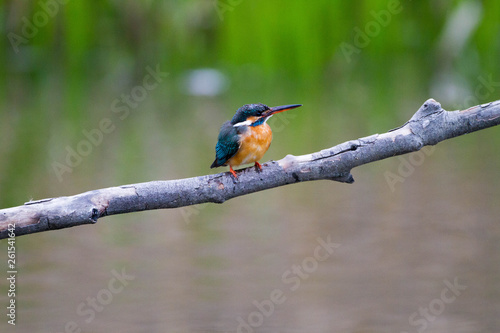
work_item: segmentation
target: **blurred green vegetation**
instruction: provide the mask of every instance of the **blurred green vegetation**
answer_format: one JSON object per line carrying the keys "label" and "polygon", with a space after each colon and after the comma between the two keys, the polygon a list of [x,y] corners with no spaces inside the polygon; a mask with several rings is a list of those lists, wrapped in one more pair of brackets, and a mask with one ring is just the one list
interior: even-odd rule
{"label": "blurred green vegetation", "polygon": [[[274,121],[284,129],[275,135],[275,141],[265,159],[279,159],[288,153],[297,154],[309,153],[351,139],[384,131],[402,124],[427,98],[434,97],[449,110],[498,99],[499,89],[477,96],[478,77],[500,81],[500,20],[500,2],[495,0],[475,1],[444,0],[436,1],[401,1],[398,12],[377,23],[382,11],[389,11],[392,1],[251,1],[247,0],[147,1],[68,1],[66,5],[50,0],[38,2],[9,0],[0,5],[2,35],[0,89],[0,207],[18,205],[30,199],[71,194],[94,188],[159,179],[180,178],[209,173],[219,126],[242,104],[261,102],[271,105],[301,103],[305,106],[288,118]],[[81,131],[96,129],[103,118],[110,118],[115,128],[75,167],[58,179],[53,162],[64,163],[68,147],[75,149],[85,137]],[[122,120],[113,110],[113,102],[142,84],[148,68],[158,67],[169,75]],[[201,68],[215,68],[227,78],[227,88],[212,96],[192,95],[185,87],[190,71]],[[341,45],[356,47],[357,29],[365,32],[369,24],[379,27],[357,52],[347,56]],[[27,20],[38,30],[31,38],[23,34]],[[451,25],[462,9],[466,14],[459,25]],[[25,39],[13,43],[13,34]]]}

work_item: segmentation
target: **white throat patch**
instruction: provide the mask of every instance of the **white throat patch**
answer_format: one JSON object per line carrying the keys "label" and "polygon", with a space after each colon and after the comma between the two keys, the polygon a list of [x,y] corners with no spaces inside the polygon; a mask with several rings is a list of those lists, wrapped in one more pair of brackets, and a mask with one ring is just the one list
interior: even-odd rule
{"label": "white throat patch", "polygon": [[246,126],[248,126],[252,124],[253,123],[249,120],[245,120],[247,121],[240,122],[236,124],[233,125],[233,127]]}
{"label": "white throat patch", "polygon": [[[233,125],[233,127],[245,126],[249,126],[253,123],[249,120],[245,120],[247,121],[240,122],[236,124]],[[271,115],[269,116],[264,120],[263,124],[266,124],[267,120],[271,118],[273,116]]]}

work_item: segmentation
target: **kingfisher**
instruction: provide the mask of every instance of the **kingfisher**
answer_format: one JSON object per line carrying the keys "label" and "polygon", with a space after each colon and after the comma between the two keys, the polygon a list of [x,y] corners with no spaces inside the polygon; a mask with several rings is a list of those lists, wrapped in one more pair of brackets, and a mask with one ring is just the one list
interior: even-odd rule
{"label": "kingfisher", "polygon": [[221,126],[215,150],[215,161],[212,163],[211,168],[229,165],[231,174],[237,179],[238,177],[232,166],[254,163],[256,168],[262,171],[262,167],[259,161],[263,156],[270,146],[272,139],[272,131],[270,126],[265,122],[275,114],[302,106],[301,104],[295,104],[273,107],[269,107],[264,104],[259,103],[257,104],[247,104],[239,108],[231,120],[226,122]]}

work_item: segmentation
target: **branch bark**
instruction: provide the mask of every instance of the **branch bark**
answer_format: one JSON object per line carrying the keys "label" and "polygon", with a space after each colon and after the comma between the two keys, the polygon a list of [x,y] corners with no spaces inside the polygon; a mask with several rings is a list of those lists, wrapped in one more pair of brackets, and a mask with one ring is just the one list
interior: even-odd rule
{"label": "branch bark", "polygon": [[0,210],[0,240],[12,236],[11,226],[15,225],[15,236],[70,227],[78,225],[96,223],[100,217],[111,215],[155,209],[174,208],[210,202],[221,203],[232,198],[267,189],[299,182],[327,179],[351,184],[354,180],[350,172],[354,167],[390,157],[417,151],[427,145],[434,145],[444,140],[500,124],[500,100],[476,106],[460,111],[445,111],[438,102],[430,98],[419,109],[410,120],[400,127],[381,134],[377,134],[351,141],[311,154],[299,156],[288,155],[279,161],[270,161],[264,164],[263,171],[257,172],[253,167],[238,171],[239,180],[235,182],[229,172],[176,180],[141,183],[95,190],[72,196],[46,199],[28,202],[21,206]]}

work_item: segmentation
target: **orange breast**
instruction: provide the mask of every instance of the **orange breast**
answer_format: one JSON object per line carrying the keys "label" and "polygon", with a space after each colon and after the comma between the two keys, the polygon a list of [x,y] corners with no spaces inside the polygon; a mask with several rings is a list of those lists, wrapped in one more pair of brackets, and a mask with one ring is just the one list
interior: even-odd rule
{"label": "orange breast", "polygon": [[241,137],[241,146],[237,153],[226,162],[231,166],[238,166],[240,165],[258,162],[269,148],[272,140],[272,132],[270,126],[266,124],[263,124],[255,127],[248,127],[248,129]]}

